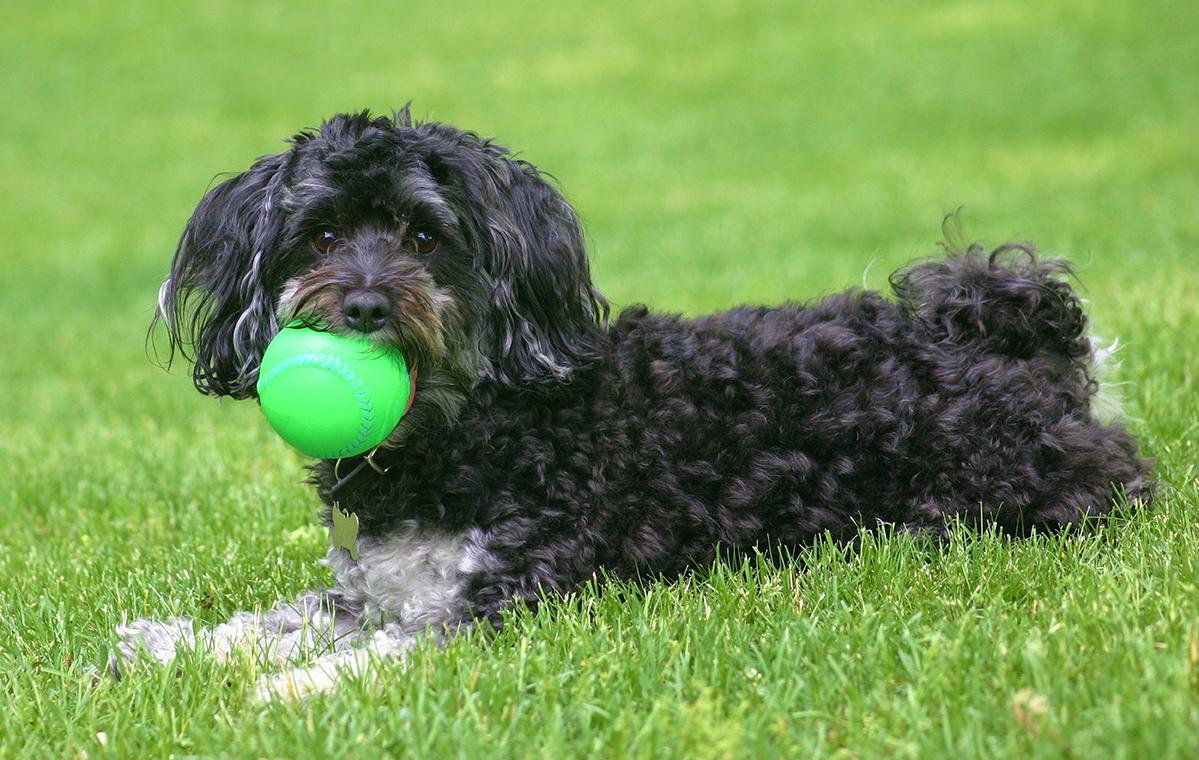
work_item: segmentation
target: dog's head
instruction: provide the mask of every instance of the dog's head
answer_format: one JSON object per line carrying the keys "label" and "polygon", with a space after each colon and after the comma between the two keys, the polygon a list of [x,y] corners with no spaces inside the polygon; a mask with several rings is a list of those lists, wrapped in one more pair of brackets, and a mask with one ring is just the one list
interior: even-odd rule
{"label": "dog's head", "polygon": [[419,377],[413,414],[452,416],[456,404],[481,381],[537,387],[567,379],[576,365],[596,352],[608,306],[592,284],[580,225],[572,208],[532,165],[512,159],[506,149],[474,134],[436,123],[413,124],[406,108],[391,118],[374,118],[366,113],[335,116],[316,129],[295,135],[288,151],[260,158],[249,170],[226,180],[206,194],[186,226],[160,296],[156,323],[166,326],[172,355],[178,349],[194,363],[194,383],[203,394],[253,398],[261,355],[279,327],[297,319],[401,349]]}

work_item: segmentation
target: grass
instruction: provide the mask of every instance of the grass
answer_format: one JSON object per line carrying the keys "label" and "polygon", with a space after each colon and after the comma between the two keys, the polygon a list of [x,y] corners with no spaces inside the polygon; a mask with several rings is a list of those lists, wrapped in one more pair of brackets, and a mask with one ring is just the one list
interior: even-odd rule
{"label": "grass", "polygon": [[[515,1],[362,3],[340,10],[316,2],[175,4],[14,0],[0,35],[0,242],[0,297],[7,323],[0,349],[0,756],[548,756],[1193,756],[1199,749],[1199,402],[1195,335],[1199,335],[1198,5],[1173,1],[765,2],[556,4],[535,10]],[[1154,509],[1083,533],[1021,542],[962,533],[940,551],[895,536],[870,537],[853,557],[824,544],[803,555],[808,571],[763,562],[715,569],[644,591],[607,583],[530,616],[516,612],[499,638],[465,637],[388,670],[380,691],[364,682],[299,705],[255,706],[248,697],[259,667],[188,658],[179,670],[149,669],[93,688],[86,667],[101,660],[122,617],[186,614],[211,622],[324,582],[315,498],[300,483],[303,462],[270,434],[252,404],[214,403],[192,392],[185,372],[165,376],[145,359],[143,333],[179,229],[215,172],[241,169],[287,134],[336,110],[394,107],[411,98],[416,112],[498,135],[559,177],[589,227],[596,279],[613,300],[695,313],[741,303],[804,299],[851,285],[883,286],[889,269],[934,251],[941,214],[965,205],[968,234],[992,242],[1025,237],[1078,261],[1097,332],[1123,339],[1122,383],[1135,430],[1158,460],[1164,493]]]}

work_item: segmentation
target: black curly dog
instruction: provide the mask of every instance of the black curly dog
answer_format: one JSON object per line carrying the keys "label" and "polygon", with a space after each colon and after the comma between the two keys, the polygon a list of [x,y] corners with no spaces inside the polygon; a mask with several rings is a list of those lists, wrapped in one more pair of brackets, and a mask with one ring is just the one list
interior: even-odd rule
{"label": "black curly dog", "polygon": [[1017,535],[1056,529],[1111,510],[1115,499],[1145,502],[1152,496],[1151,467],[1123,427],[1095,419],[1092,344],[1064,262],[1038,259],[1028,246],[1005,246],[986,256],[979,248],[913,266],[892,276],[896,300],[853,290],[812,304],[741,308],[693,320],[631,307],[609,322],[607,303],[592,283],[579,221],[571,207],[536,169],[489,140],[439,123],[413,124],[405,109],[391,118],[338,115],[208,192],[185,229],[160,299],[160,321],[194,364],[195,385],[206,395],[253,398],[259,358],[279,326],[299,317],[402,349],[416,373],[414,407],[370,461],[317,462],[311,478],[326,505],[337,502],[360,519],[359,560],[331,548],[335,584],[260,614],[240,613],[221,627],[195,630],[189,620],[139,621],[121,628],[125,656],[142,647],[167,662],[181,641],[223,653],[245,643],[283,662],[312,645],[335,650],[309,667],[267,682],[266,691],[320,689],[334,683],[336,668],[362,668],[370,654],[400,653],[414,634],[487,620],[499,626],[505,604],[574,590],[601,571],[625,579],[672,577],[721,553],[801,547],[825,533],[844,540],[877,523],[939,535],[957,518]]}

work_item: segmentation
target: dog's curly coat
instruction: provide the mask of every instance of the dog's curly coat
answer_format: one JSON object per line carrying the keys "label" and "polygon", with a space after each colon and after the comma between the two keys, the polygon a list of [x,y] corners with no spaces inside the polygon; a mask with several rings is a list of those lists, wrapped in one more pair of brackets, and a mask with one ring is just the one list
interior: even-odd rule
{"label": "dog's curly coat", "polygon": [[[188,223],[160,297],[160,315],[174,346],[191,352],[196,386],[211,396],[253,397],[259,358],[280,325],[299,317],[403,349],[418,376],[414,406],[387,441],[394,463],[387,477],[372,477],[342,504],[361,519],[360,559],[330,550],[336,584],[260,615],[240,614],[224,626],[195,632],[188,620],[140,621],[121,628],[124,656],[143,646],[166,662],[181,639],[223,651],[241,644],[257,645],[284,661],[312,642],[340,651],[267,687],[317,689],[332,683],[332,666],[362,667],[365,652],[400,653],[413,634],[486,620],[497,625],[506,603],[570,591],[602,571],[624,578],[669,578],[726,552],[800,547],[823,533],[845,539],[878,522],[939,535],[953,517],[1016,534],[1055,529],[1110,510],[1115,496],[1143,502],[1152,495],[1151,467],[1120,424],[1103,424],[1093,415],[1092,347],[1065,262],[1039,260],[1028,246],[1005,246],[988,255],[977,248],[914,266],[892,277],[897,302],[871,292],[847,292],[810,305],[747,307],[690,320],[633,306],[609,324],[607,303],[593,286],[575,211],[537,170],[488,140],[438,123],[413,124],[405,109],[391,118],[340,114],[210,191]],[[334,462],[317,462],[311,479],[329,505]]]}

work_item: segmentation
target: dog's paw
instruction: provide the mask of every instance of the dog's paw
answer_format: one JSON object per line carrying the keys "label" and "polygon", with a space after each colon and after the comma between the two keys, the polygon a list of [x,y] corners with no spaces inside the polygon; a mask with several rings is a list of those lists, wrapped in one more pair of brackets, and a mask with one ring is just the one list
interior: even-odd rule
{"label": "dog's paw", "polygon": [[191,619],[176,617],[165,621],[137,620],[117,627],[116,632],[119,639],[116,650],[110,653],[108,670],[118,681],[121,677],[125,663],[133,663],[147,656],[162,664],[168,664],[174,660],[181,644],[194,647],[196,642],[195,629]]}
{"label": "dog's paw", "polygon": [[415,639],[410,634],[406,634],[395,624],[374,632],[365,642],[345,642],[361,644],[319,657],[308,667],[292,669],[260,679],[254,694],[260,703],[279,701],[299,701],[314,695],[336,690],[344,680],[370,676],[373,680],[379,676],[378,666],[387,661],[404,662]]}
{"label": "dog's paw", "polygon": [[278,702],[296,702],[317,694],[334,691],[343,676],[356,670],[353,653],[341,653],[320,658],[312,666],[292,669],[260,678],[255,688],[255,698],[259,703]]}

